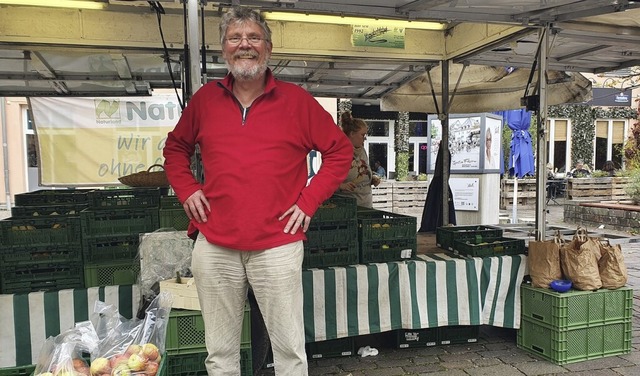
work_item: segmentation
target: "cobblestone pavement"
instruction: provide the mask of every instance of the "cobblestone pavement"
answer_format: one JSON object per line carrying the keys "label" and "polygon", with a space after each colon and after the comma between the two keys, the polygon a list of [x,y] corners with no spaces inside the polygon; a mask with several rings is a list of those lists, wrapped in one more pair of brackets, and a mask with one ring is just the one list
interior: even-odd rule
{"label": "cobblestone pavement", "polygon": [[[640,243],[621,243],[629,275],[628,285],[634,289],[631,352],[624,355],[612,356],[562,365],[558,365],[533,355],[517,347],[517,330],[482,325],[480,332],[480,340],[476,343],[421,348],[397,349],[393,347],[394,342],[389,333],[357,337],[355,349],[368,345],[379,350],[379,355],[362,358],[356,355],[347,357],[309,360],[309,375],[370,376],[421,375],[440,376],[483,376],[505,376],[578,375],[589,376],[640,375]],[[561,205],[548,206],[547,224],[571,228],[576,228],[575,224],[564,224]],[[535,207],[521,207],[517,217],[524,219],[535,218]],[[273,370],[264,370],[260,376],[273,375]],[[612,230],[611,234],[630,235]],[[587,229],[597,231],[609,231],[606,229]],[[512,211],[509,207],[505,214],[510,215]]]}

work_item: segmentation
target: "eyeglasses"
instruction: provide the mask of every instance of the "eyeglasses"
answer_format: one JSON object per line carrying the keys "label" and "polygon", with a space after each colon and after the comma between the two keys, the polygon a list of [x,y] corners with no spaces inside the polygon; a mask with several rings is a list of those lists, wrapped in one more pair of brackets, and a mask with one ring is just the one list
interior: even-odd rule
{"label": "eyeglasses", "polygon": [[241,44],[242,40],[246,39],[248,43],[252,45],[256,45],[260,44],[263,40],[265,41],[267,40],[263,38],[258,36],[250,36],[248,37],[235,37],[225,38],[226,42],[231,45],[236,46],[240,44]]}

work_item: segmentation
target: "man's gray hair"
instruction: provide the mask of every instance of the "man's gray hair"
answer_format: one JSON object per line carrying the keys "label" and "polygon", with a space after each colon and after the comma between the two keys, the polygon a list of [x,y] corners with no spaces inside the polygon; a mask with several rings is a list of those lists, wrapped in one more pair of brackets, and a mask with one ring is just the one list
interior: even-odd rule
{"label": "man's gray hair", "polygon": [[271,43],[271,31],[266,21],[259,11],[249,8],[236,6],[229,9],[222,17],[219,27],[221,44],[224,44],[227,29],[229,25],[237,22],[241,23],[249,21],[257,23],[262,29],[264,33],[264,38],[266,42]]}

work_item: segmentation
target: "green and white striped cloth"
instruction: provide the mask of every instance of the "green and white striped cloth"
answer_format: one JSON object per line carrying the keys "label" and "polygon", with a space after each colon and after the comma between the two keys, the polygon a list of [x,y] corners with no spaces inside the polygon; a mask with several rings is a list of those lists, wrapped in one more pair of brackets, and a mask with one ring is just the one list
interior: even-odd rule
{"label": "green and white striped cloth", "polygon": [[121,315],[127,318],[133,317],[137,312],[141,297],[138,285],[96,287],[85,289],[70,289],[48,292],[35,292],[26,294],[0,294],[0,368],[14,367],[35,364],[42,346],[47,337],[56,335],[66,330],[74,327],[75,323],[90,320],[94,309],[95,302],[99,300],[118,308]]}
{"label": "green and white striped cloth", "polygon": [[453,325],[489,325],[510,328],[520,328],[520,285],[527,270],[526,256],[522,255],[480,258],[464,258],[449,254],[420,255],[417,260],[303,270],[304,306],[306,341],[311,342],[383,332],[398,329],[414,329]]}

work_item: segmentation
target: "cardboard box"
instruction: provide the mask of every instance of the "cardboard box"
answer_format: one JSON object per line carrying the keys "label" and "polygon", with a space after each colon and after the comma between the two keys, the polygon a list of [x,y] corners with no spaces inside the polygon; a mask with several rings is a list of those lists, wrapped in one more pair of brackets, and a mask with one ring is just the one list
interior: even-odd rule
{"label": "cardboard box", "polygon": [[166,291],[171,293],[173,299],[172,308],[186,309],[191,310],[200,310],[200,308],[196,286],[193,278],[181,278],[180,283],[177,283],[175,278],[166,280],[160,282],[160,291],[162,292]]}

